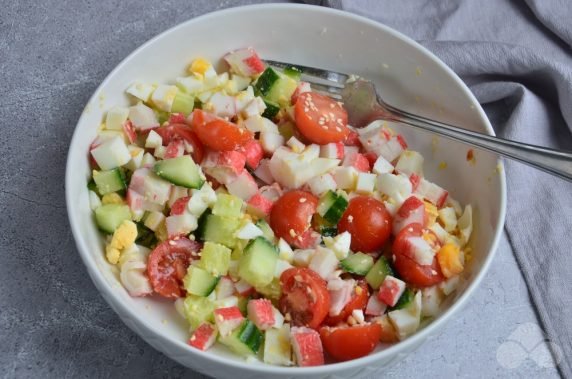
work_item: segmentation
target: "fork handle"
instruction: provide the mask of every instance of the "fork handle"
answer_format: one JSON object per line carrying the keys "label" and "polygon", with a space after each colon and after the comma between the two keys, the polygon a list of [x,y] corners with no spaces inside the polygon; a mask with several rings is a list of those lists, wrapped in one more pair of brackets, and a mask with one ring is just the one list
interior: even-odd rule
{"label": "fork handle", "polygon": [[384,108],[391,113],[393,117],[388,117],[387,112],[382,113],[380,118],[391,118],[414,127],[429,131],[451,139],[466,143],[473,146],[496,153],[502,156],[516,160],[566,180],[572,181],[572,153],[504,139],[464,129],[445,123],[433,120],[398,109],[388,104],[384,104]]}

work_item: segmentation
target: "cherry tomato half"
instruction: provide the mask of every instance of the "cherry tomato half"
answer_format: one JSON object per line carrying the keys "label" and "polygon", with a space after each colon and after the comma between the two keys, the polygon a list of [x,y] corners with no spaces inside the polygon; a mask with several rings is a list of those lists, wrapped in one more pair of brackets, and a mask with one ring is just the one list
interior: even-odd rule
{"label": "cherry tomato half", "polygon": [[181,140],[185,141],[191,145],[193,149],[191,155],[194,161],[199,164],[201,163],[205,154],[203,145],[197,136],[188,125],[179,123],[175,124],[169,124],[155,129],[155,132],[159,134],[162,138],[162,142],[165,147],[175,140]]}
{"label": "cherry tomato half", "polygon": [[294,190],[286,193],[279,198],[273,205],[270,216],[270,225],[277,237],[282,238],[290,244],[295,245],[303,239],[302,235],[307,231],[310,226],[312,217],[316,212],[318,200],[314,195],[308,192],[300,190]]}
{"label": "cherry tomato half", "polygon": [[353,326],[327,327],[321,327],[320,332],[321,340],[326,351],[335,359],[339,361],[345,361],[362,357],[371,353],[379,342],[382,334],[382,329],[380,325],[374,322],[374,323]]}
{"label": "cherry tomato half", "polygon": [[418,287],[425,287],[434,285],[440,283],[445,279],[441,272],[437,259],[435,257],[431,265],[420,265],[413,259],[413,255],[411,251],[411,246],[408,241],[408,237],[419,237],[426,233],[430,234],[434,240],[438,240],[430,230],[424,228],[421,224],[414,223],[409,225],[399,232],[393,244],[392,249],[395,258],[394,267],[401,278],[408,283]]}
{"label": "cherry tomato half", "polygon": [[322,322],[327,315],[330,307],[330,297],[327,287],[326,281],[313,271],[307,268],[290,268],[282,273],[280,280],[282,290],[282,294],[279,300],[279,308],[284,315],[289,314],[293,325],[300,326],[305,326],[316,329]]}
{"label": "cherry tomato half", "polygon": [[179,239],[168,240],[161,243],[150,253],[148,260],[147,273],[154,291],[164,297],[174,299],[184,296],[185,292],[182,286],[182,281],[192,260],[198,258],[198,253],[201,248],[201,244],[186,238],[177,238]]}
{"label": "cherry tomato half", "polygon": [[355,288],[351,298],[349,302],[345,306],[342,310],[339,315],[335,316],[329,316],[325,319],[324,324],[331,326],[335,326],[340,323],[345,322],[354,310],[365,310],[369,298],[368,285],[361,280]]}
{"label": "cherry tomato half", "polygon": [[245,129],[240,128],[236,125],[230,122],[206,113],[198,108],[197,110],[193,111],[191,124],[194,131],[202,143],[213,150],[222,151],[227,151],[234,150],[253,139],[253,133]]}
{"label": "cherry tomato half", "polygon": [[338,224],[338,229],[339,233],[347,231],[351,234],[351,247],[352,251],[371,252],[381,249],[390,237],[392,219],[382,202],[367,196],[359,196],[350,200],[347,208]]}
{"label": "cherry tomato half", "polygon": [[326,96],[316,93],[310,92],[305,92],[299,96],[294,107],[295,117],[297,127],[301,133],[310,141],[321,145],[334,142],[339,142],[344,140],[350,132],[347,126],[348,115],[345,109],[336,101]]}

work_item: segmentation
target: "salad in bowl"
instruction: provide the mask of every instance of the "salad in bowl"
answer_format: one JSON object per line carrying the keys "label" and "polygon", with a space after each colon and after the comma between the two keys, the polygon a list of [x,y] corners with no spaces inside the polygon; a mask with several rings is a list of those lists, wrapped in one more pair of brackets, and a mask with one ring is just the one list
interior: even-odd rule
{"label": "salad in bowl", "polygon": [[189,325],[188,345],[204,351],[218,343],[240,356],[282,366],[313,366],[365,357],[381,343],[394,344],[414,334],[426,320],[438,316],[442,301],[455,290],[471,257],[472,205],[461,206],[446,190],[423,175],[424,156],[410,148],[403,137],[395,132],[391,121],[375,121],[360,130],[351,127],[343,104],[313,90],[294,67],[280,71],[266,66],[253,48],[242,48],[222,56],[225,69],[217,71],[212,63],[200,57],[190,62],[186,73],[171,84],[133,83],[126,90],[133,103],[130,107],[116,106],[109,109],[89,152],[92,175],[88,185],[90,206],[97,226],[105,236],[105,256],[108,263],[117,267],[120,281],[132,297],[155,296],[170,300]]}

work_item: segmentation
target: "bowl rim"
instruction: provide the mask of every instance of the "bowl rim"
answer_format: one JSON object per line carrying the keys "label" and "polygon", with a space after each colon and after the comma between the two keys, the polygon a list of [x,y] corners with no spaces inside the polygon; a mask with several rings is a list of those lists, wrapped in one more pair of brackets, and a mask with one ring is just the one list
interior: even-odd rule
{"label": "bowl rim", "polygon": [[[80,136],[78,127],[86,116],[84,111],[75,126],[68,153],[65,178],[65,192],[68,217],[76,246],[91,278],[101,295],[127,326],[134,329],[131,325],[125,323],[125,315],[129,316],[139,328],[135,332],[149,344],[148,336],[142,335],[141,331],[166,341],[178,349],[182,349],[198,359],[206,359],[212,364],[219,364],[238,369],[268,374],[294,374],[298,375],[327,374],[342,370],[348,370],[363,367],[383,358],[396,356],[413,348],[423,342],[446,323],[466,304],[487,273],[496,253],[504,225],[506,210],[506,178],[503,162],[498,158],[500,194],[500,210],[497,220],[497,226],[489,253],[476,277],[463,293],[443,314],[410,337],[383,350],[358,359],[312,367],[287,367],[267,365],[252,365],[245,361],[236,361],[208,352],[199,351],[182,342],[163,335],[155,329],[142,317],[115,296],[113,288],[106,281],[103,274],[92,259],[85,239],[77,227],[79,218],[73,210],[74,204],[70,190],[74,184],[76,176],[72,175],[70,170],[73,159],[73,148]],[[175,25],[150,39],[133,51],[114,68],[99,85],[86,104],[91,104],[117,71],[127,64],[140,52],[167,35],[196,22],[229,14],[262,10],[286,11],[291,10],[315,12],[319,14],[342,16],[375,27],[420,51],[447,73],[450,78],[456,82],[475,107],[481,122],[485,125],[488,134],[496,135],[484,111],[473,94],[453,70],[427,49],[409,37],[377,21],[352,13],[332,8],[302,4],[279,3],[281,4],[259,4],[234,7],[210,12]],[[172,357],[166,352],[152,344],[155,348]]]}

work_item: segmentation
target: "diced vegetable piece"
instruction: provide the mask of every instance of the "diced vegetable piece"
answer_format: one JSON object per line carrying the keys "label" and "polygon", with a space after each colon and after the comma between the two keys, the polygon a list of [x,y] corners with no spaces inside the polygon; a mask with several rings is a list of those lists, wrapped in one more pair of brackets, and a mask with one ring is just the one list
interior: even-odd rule
{"label": "diced vegetable piece", "polygon": [[229,193],[242,199],[247,201],[258,192],[258,187],[254,179],[248,171],[245,170],[233,180],[225,184]]}
{"label": "diced vegetable piece", "polygon": [[257,227],[261,230],[262,230],[264,238],[265,238],[273,244],[276,238],[276,237],[272,229],[268,223],[263,219],[260,219],[256,224]]}
{"label": "diced vegetable piece", "polygon": [[334,178],[337,184],[338,188],[347,190],[351,190],[355,189],[357,182],[358,175],[358,171],[353,167],[336,167],[333,172]]}
{"label": "diced vegetable piece", "polygon": [[288,66],[283,69],[283,73],[293,79],[297,81],[300,79],[302,72],[300,69],[294,66]]}
{"label": "diced vegetable piece", "polygon": [[262,237],[258,237],[250,241],[244,250],[243,254],[239,262],[239,276],[255,287],[268,285],[273,280],[275,268],[278,258],[278,253],[275,247],[266,239]]}
{"label": "diced vegetable piece", "polygon": [[368,194],[373,193],[377,176],[378,175],[368,173],[360,172],[356,183],[356,192],[361,193]]}
{"label": "diced vegetable piece", "polygon": [[95,210],[95,214],[96,222],[99,228],[103,231],[111,235],[123,221],[131,219],[131,212],[129,206],[120,204],[106,204],[99,207]]}
{"label": "diced vegetable piece", "polygon": [[446,296],[447,296],[456,290],[459,284],[460,280],[460,276],[458,275],[450,278],[449,278],[443,282],[442,282],[438,285],[441,290],[444,294]]}
{"label": "diced vegetable piece", "polygon": [[231,250],[228,248],[222,245],[208,241],[206,241],[201,252],[200,266],[205,270],[214,276],[226,275],[228,272],[231,256]]}
{"label": "diced vegetable piece", "polygon": [[383,282],[388,275],[393,275],[393,271],[387,259],[382,256],[375,263],[369,271],[365,277],[365,279],[372,288],[376,290],[380,287]]}
{"label": "diced vegetable piece", "polygon": [[421,289],[422,297],[422,309],[421,313],[422,317],[435,317],[439,315],[440,311],[440,306],[444,297],[444,296],[438,286],[433,286]]}
{"label": "diced vegetable piece", "polygon": [[[238,219],[209,214],[205,217],[202,229],[199,234],[201,239],[205,241],[209,241],[225,245],[230,248],[234,247],[236,243],[235,233],[240,228],[240,220]],[[199,227],[201,223],[199,220]]]}
{"label": "diced vegetable piece", "polygon": [[191,326],[194,329],[198,328],[202,323],[207,321],[214,322],[213,316],[214,304],[208,298],[194,295],[187,295],[183,303],[183,307],[185,315]]}
{"label": "diced vegetable piece", "polygon": [[296,359],[297,365],[301,367],[324,365],[324,358],[322,345],[319,333],[312,329],[305,327],[291,327],[291,341]]}
{"label": "diced vegetable piece", "polygon": [[93,171],[93,179],[97,186],[98,194],[103,195],[122,190],[126,188],[125,176],[122,170],[115,168],[115,169],[104,171]]}
{"label": "diced vegetable piece", "polygon": [[233,351],[238,354],[246,357],[256,355],[262,343],[263,335],[250,320],[245,320],[240,326],[233,331],[230,335],[220,338],[220,342],[229,347]]}
{"label": "diced vegetable piece", "polygon": [[218,277],[215,277],[205,270],[191,264],[188,269],[187,273],[183,280],[184,286],[187,292],[194,295],[206,297],[214,290],[218,282]]}
{"label": "diced vegetable piece", "polygon": [[171,112],[176,113],[181,113],[185,116],[189,116],[193,110],[195,101],[194,97],[188,94],[181,91],[178,91],[174,98],[171,109]]}
{"label": "diced vegetable piece", "polygon": [[317,208],[317,212],[327,221],[333,224],[337,224],[348,205],[347,195],[345,193],[341,192],[336,193],[332,191],[328,191],[321,197]]}
{"label": "diced vegetable piece", "polygon": [[393,199],[396,203],[400,205],[411,195],[412,191],[412,186],[410,181],[408,177],[401,175],[394,175],[389,173],[385,173],[378,176],[377,183],[377,190],[388,196]]}
{"label": "diced vegetable piece", "polygon": [[212,209],[212,213],[215,215],[227,217],[238,217],[242,214],[241,210],[243,205],[243,200],[235,196],[226,194],[217,194],[217,200]]}
{"label": "diced vegetable piece", "polygon": [[154,169],[156,174],[176,185],[188,188],[193,188],[197,189],[201,188],[204,182],[198,167],[189,155],[163,160],[156,163]]}
{"label": "diced vegetable piece", "polygon": [[276,103],[268,100],[264,100],[264,104],[267,106],[261,116],[268,119],[272,119],[277,115],[280,110],[280,106]]}
{"label": "diced vegetable piece", "polygon": [[200,325],[193,333],[189,340],[189,345],[190,345],[200,350],[205,351],[212,347],[216,341],[217,331],[213,325],[207,322]]}
{"label": "diced vegetable piece", "polygon": [[232,296],[234,293],[234,284],[230,278],[228,277],[221,277],[215,289],[215,292],[217,300],[219,300]]}
{"label": "diced vegetable piece", "polygon": [[240,310],[236,305],[231,307],[223,308],[219,308],[214,310],[214,319],[221,336],[225,337],[231,334],[233,330],[241,325],[245,319]]}
{"label": "diced vegetable piece", "polygon": [[406,283],[388,274],[379,288],[378,299],[384,303],[392,307],[396,305],[399,299],[404,292],[406,288]]}
{"label": "diced vegetable piece", "polygon": [[148,228],[153,231],[156,231],[159,227],[165,220],[165,217],[163,213],[159,211],[152,211],[148,213],[147,214],[144,220],[144,225]]}
{"label": "diced vegetable piece", "polygon": [[274,309],[270,300],[262,298],[264,299],[253,299],[248,302],[247,310],[248,314],[248,318],[261,330],[266,330],[274,326],[275,322]]}
{"label": "diced vegetable piece", "polygon": [[424,159],[422,155],[417,152],[409,150],[405,150],[401,155],[395,167],[395,169],[398,173],[402,173],[408,175],[415,174],[419,176],[423,176],[423,167]]}
{"label": "diced vegetable piece", "polygon": [[358,275],[366,275],[370,270],[374,264],[374,260],[370,255],[359,252],[349,256],[340,262],[341,266],[344,271]]}
{"label": "diced vegetable piece", "polygon": [[268,66],[264,71],[257,80],[254,89],[263,96],[267,97],[270,91],[275,84],[279,81],[280,77],[278,72],[272,68]]}
{"label": "diced vegetable piece", "polygon": [[452,232],[457,226],[457,217],[454,208],[450,207],[446,207],[441,209],[438,211],[438,217],[447,232]]}
{"label": "diced vegetable piece", "polygon": [[393,343],[399,340],[397,333],[387,314],[382,315],[382,316],[374,318],[373,321],[379,324],[382,328],[382,333],[380,341],[384,343]]}
{"label": "diced vegetable piece", "polygon": [[392,173],[394,169],[393,165],[380,155],[375,162],[373,166],[372,170],[374,173],[379,175],[387,173],[391,174]]}

